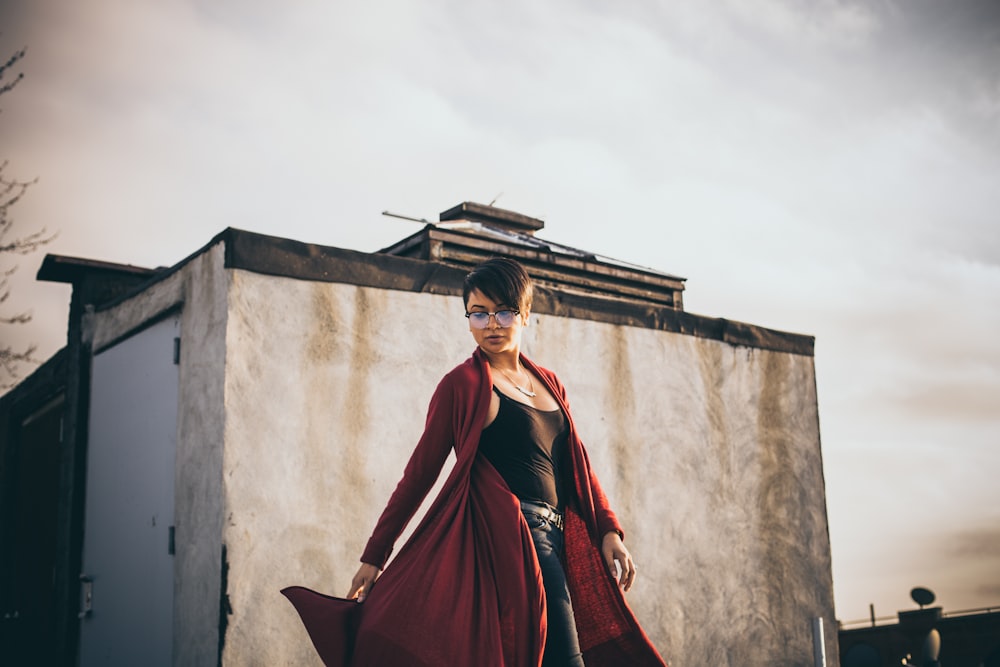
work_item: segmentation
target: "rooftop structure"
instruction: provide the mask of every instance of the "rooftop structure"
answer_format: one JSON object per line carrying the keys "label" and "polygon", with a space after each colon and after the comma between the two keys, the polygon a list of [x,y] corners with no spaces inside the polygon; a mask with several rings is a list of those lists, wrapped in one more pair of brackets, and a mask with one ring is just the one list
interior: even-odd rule
{"label": "rooftop structure", "polygon": [[537,282],[570,291],[603,296],[683,310],[684,278],[676,276],[538,238],[534,233],[544,228],[544,222],[512,211],[470,202],[465,202],[441,213],[439,223],[429,223],[420,231],[380,251],[380,253],[432,261],[468,269],[496,254],[503,254],[523,263]]}

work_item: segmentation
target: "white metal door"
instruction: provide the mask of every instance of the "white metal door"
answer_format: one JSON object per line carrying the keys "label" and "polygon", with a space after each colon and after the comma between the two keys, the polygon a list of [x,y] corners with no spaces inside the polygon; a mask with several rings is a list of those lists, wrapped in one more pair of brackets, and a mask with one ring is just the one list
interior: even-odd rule
{"label": "white metal door", "polygon": [[175,362],[175,340],[179,335],[179,314],[166,318],[93,357],[87,466],[80,637],[80,667],[115,666],[169,666],[172,662],[173,608],[173,530],[178,381],[178,367]]}

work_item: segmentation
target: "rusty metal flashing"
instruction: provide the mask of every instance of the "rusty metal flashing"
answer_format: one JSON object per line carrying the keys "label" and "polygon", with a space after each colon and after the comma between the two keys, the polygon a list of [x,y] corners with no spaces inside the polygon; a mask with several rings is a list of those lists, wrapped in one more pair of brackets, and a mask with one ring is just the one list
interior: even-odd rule
{"label": "rusty metal flashing", "polygon": [[[230,228],[218,237],[225,241],[225,267],[265,274],[313,281],[341,283],[396,290],[460,296],[466,268],[427,260],[376,253],[369,253],[311,244],[238,230]],[[541,313],[672,332],[717,340],[733,345],[810,356],[814,354],[814,336],[783,332],[721,318],[710,318],[642,300],[599,295],[547,284],[541,279],[536,292],[533,311]]]}
{"label": "rusty metal flashing", "polygon": [[416,292],[426,292],[438,294],[461,295],[462,281],[466,272],[458,268],[417,260],[305,243],[284,238],[263,235],[230,228],[224,233],[225,247],[225,267],[249,270],[257,273],[323,282],[332,282]]}
{"label": "rusty metal flashing", "polygon": [[543,287],[536,292],[533,310],[542,313],[619,325],[658,330],[716,340],[732,345],[809,356],[814,356],[814,336],[779,331],[723,318],[715,318],[622,299],[608,299],[558,290],[550,290]]}

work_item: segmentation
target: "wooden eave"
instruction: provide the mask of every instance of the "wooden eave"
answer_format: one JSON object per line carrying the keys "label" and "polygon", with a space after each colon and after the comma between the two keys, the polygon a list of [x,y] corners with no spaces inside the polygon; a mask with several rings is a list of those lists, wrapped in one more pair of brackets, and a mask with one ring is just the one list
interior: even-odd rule
{"label": "wooden eave", "polygon": [[36,279],[42,281],[66,283],[73,284],[88,276],[98,275],[102,276],[146,279],[151,277],[163,269],[154,269],[76,257],[48,254],[45,258],[36,275]]}

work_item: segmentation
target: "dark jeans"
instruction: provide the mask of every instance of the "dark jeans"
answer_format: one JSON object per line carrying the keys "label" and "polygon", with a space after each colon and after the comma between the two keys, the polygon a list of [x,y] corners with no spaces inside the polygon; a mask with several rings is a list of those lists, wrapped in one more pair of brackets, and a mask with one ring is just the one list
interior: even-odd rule
{"label": "dark jeans", "polygon": [[554,508],[544,503],[521,501],[521,507],[532,536],[543,579],[547,605],[547,638],[544,652],[543,667],[585,667],[579,645],[572,606],[562,561],[564,546],[563,530],[544,516],[546,509],[553,512]]}

